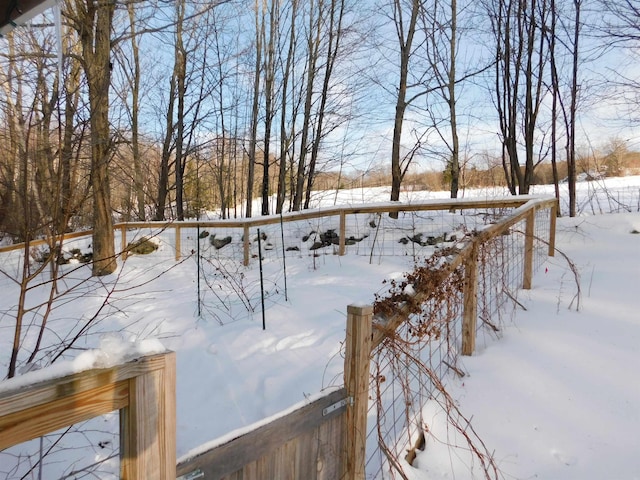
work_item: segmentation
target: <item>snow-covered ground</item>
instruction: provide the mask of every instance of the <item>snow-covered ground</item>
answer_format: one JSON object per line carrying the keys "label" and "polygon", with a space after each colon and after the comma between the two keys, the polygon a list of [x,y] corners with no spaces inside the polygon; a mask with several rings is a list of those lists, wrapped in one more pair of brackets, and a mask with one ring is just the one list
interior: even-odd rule
{"label": "snow-covered ground", "polygon": [[[601,189],[589,182],[579,186],[582,217],[559,219],[557,246],[577,264],[581,277],[580,311],[568,308],[577,288],[562,255],[548,260],[535,277],[532,290],[518,293],[527,310],[518,312],[514,325],[508,326],[500,340],[480,346],[475,355],[462,361],[468,375],[460,381],[452,378],[448,386],[490,451],[494,451],[505,478],[576,479],[592,480],[640,478],[640,383],[636,382],[640,364],[640,289],[640,233],[640,205],[640,177],[608,180]],[[198,317],[195,260],[188,259],[176,265],[171,250],[163,247],[149,256],[131,256],[119,270],[118,291],[111,294],[110,304],[82,346],[106,348],[144,339],[159,339],[165,347],[177,352],[178,457],[202,444],[275,414],[341,381],[342,359],[340,355],[348,303],[372,303],[375,293],[383,290],[383,281],[411,269],[412,255],[375,256],[295,255],[286,258],[287,298],[283,297],[283,263],[275,261],[265,263],[265,275],[269,288],[264,331],[259,306],[232,322],[226,313],[212,314],[213,298],[209,296],[203,314]],[[432,437],[412,474],[417,479],[470,478],[465,451],[449,449]],[[55,311],[55,325],[60,329],[89,316],[100,306],[115,277],[81,284],[73,293],[73,302],[61,304]],[[218,278],[234,286],[238,295],[251,304],[259,278],[255,261],[249,269],[228,265]],[[379,201],[388,198],[387,189],[368,189],[317,196],[323,205]],[[0,361],[5,368],[13,325],[10,314],[0,317]],[[0,291],[2,310],[9,313],[16,301],[17,287],[6,281]],[[432,433],[446,444],[447,429],[433,407],[425,406],[433,418]],[[67,286],[86,280],[88,268],[82,267],[64,281]],[[14,467],[15,457],[0,454],[0,476]],[[410,192],[403,201],[443,197],[447,194]],[[57,478],[60,467],[53,464],[42,478]],[[592,215],[609,210],[634,212],[609,215]],[[3,270],[11,270],[11,259],[0,259]],[[494,196],[497,192],[484,191],[464,194]],[[108,455],[96,448],[94,461]],[[98,431],[96,439],[111,437]],[[539,187],[534,193],[551,193]],[[115,417],[104,421],[115,425]]]}
{"label": "snow-covered ground", "polygon": [[[559,219],[557,248],[570,256],[579,269],[581,291],[580,308],[576,312],[576,283],[560,255],[548,260],[534,278],[532,290],[519,292],[527,311],[518,311],[514,324],[508,327],[500,340],[493,342],[462,362],[468,375],[461,379],[451,379],[448,387],[497,461],[506,479],[627,480],[640,479],[640,381],[640,232],[640,213]],[[459,449],[448,450],[432,438],[424,453],[419,455],[417,465],[421,471],[414,479],[469,478],[467,453]],[[434,435],[445,442],[448,437],[441,412],[428,405]]]}

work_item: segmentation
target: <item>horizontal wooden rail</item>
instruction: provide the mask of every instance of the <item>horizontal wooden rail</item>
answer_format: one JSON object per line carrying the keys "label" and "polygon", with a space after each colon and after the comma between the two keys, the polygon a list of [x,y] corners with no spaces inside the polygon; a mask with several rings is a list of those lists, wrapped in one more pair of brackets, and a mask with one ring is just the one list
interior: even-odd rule
{"label": "horizontal wooden rail", "polygon": [[[532,201],[537,202],[540,208],[557,208],[556,198],[524,195],[502,197],[491,199],[474,198],[460,199],[442,199],[411,203],[393,202],[385,202],[344,206],[328,207],[253,218],[195,221],[128,222],[114,224],[114,230],[120,231],[122,249],[125,250],[127,241],[127,230],[140,229],[144,228],[162,230],[174,228],[176,236],[176,260],[180,259],[180,230],[184,228],[242,228],[244,233],[244,264],[249,265],[250,250],[249,229],[273,224],[335,216],[340,218],[339,254],[345,255],[345,241],[346,215],[403,212],[456,210],[487,208],[518,208]],[[28,246],[51,245],[65,241],[92,235],[92,230],[82,231],[41,239],[36,239],[29,242]],[[0,247],[0,253],[24,249],[24,244],[15,244],[8,246]]]}
{"label": "horizontal wooden rail", "polygon": [[137,359],[114,367],[94,369],[48,380],[28,386],[0,391],[0,450],[41,436],[67,426],[120,409],[120,470],[122,479],[137,480],[174,480],[176,470],[175,352],[167,352]]}

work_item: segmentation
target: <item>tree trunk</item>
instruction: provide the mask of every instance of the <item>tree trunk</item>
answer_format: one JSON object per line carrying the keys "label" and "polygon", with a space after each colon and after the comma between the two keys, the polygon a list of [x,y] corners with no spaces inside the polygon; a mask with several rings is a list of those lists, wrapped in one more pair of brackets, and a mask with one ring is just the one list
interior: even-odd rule
{"label": "tree trunk", "polygon": [[111,50],[111,29],[115,6],[115,1],[95,2],[91,0],[84,1],[76,0],[77,12],[82,12],[80,19],[81,28],[79,32],[83,51],[83,58],[89,93],[92,150],[91,171],[91,182],[93,197],[93,257],[92,272],[95,277],[113,273],[117,266],[115,251],[110,191],[109,166],[111,151],[109,116],[109,94],[111,70],[110,54]]}
{"label": "tree trunk", "polygon": [[451,139],[451,177],[450,194],[451,198],[457,198],[458,194],[460,172],[459,153],[460,149],[459,144],[459,138],[457,130],[456,88],[456,67],[457,45],[456,37],[457,33],[457,0],[451,0],[451,18],[449,54],[450,63],[447,77],[448,97],[448,102],[450,119]]}
{"label": "tree trunk", "polygon": [[279,24],[278,19],[279,15],[278,2],[271,2],[269,12],[269,38],[266,48],[266,64],[264,69],[265,101],[265,129],[264,142],[263,161],[262,165],[263,169],[261,193],[262,206],[261,211],[261,215],[269,215],[269,185],[270,145],[272,126],[275,113],[273,107],[274,101],[275,66],[276,68],[275,53],[275,45],[278,34]]}
{"label": "tree trunk", "polygon": [[258,129],[260,92],[260,83],[262,68],[262,57],[263,39],[265,31],[265,26],[264,9],[260,7],[259,3],[264,0],[255,0],[255,41],[255,67],[252,102],[251,125],[251,132],[249,140],[248,161],[248,167],[246,187],[246,209],[245,213],[246,217],[251,217],[252,213],[253,192],[254,188]]}
{"label": "tree trunk", "polygon": [[[551,23],[551,29],[548,33],[547,40],[549,43],[549,49],[551,68],[551,86],[553,98],[552,101],[551,124],[551,155],[552,173],[554,186],[555,196],[558,201],[560,200],[559,179],[557,164],[557,154],[558,150],[556,145],[557,141],[558,107],[560,91],[560,87],[556,59],[556,36],[557,16],[555,0],[551,0],[550,7],[550,11],[552,16]],[[561,214],[560,209],[557,209],[557,216]]]}
{"label": "tree trunk", "polygon": [[577,116],[578,74],[580,19],[582,0],[573,0],[575,10],[573,48],[572,55],[572,71],[571,102],[569,116],[568,141],[567,163],[568,169],[568,180],[569,198],[570,216],[575,217],[577,213],[576,206],[576,169],[575,146],[575,125]]}
{"label": "tree trunk", "polygon": [[311,193],[315,174],[318,155],[321,142],[324,136],[323,127],[329,93],[330,83],[334,67],[340,48],[340,44],[342,37],[342,24],[344,13],[344,0],[332,0],[329,15],[328,40],[327,55],[322,89],[320,97],[320,104],[311,155],[307,177],[307,184],[304,208],[309,209]]}
{"label": "tree trunk", "polygon": [[[392,184],[390,201],[399,201],[401,183],[403,179],[403,172],[401,156],[401,145],[404,116],[406,111],[407,105],[406,99],[407,95],[407,85],[410,59],[412,53],[413,39],[415,34],[420,4],[419,0],[412,0],[411,18],[407,27],[406,38],[403,37],[404,28],[402,24],[401,11],[398,11],[397,27],[400,50],[400,75],[396,100],[392,146],[391,162]],[[397,212],[389,214],[391,218],[397,218]],[[400,10],[399,4],[397,9]]]}
{"label": "tree trunk", "polygon": [[185,104],[186,82],[186,65],[187,61],[186,57],[187,53],[184,46],[183,37],[183,29],[185,10],[185,5],[184,0],[179,0],[176,4],[177,19],[174,72],[176,77],[177,97],[178,106],[177,111],[177,119],[175,147],[175,162],[176,214],[179,221],[184,220],[184,185],[185,157],[184,150],[185,128]]}
{"label": "tree trunk", "polygon": [[297,211],[301,210],[305,180],[308,170],[306,163],[307,159],[312,116],[313,98],[313,91],[317,69],[321,31],[321,23],[320,14],[314,17],[314,6],[318,7],[318,2],[311,2],[307,42],[307,73],[305,91],[305,98],[299,157],[297,169],[295,177],[295,188],[293,196],[292,210]]}
{"label": "tree trunk", "polygon": [[127,4],[131,31],[131,44],[134,68],[131,89],[131,141],[134,171],[134,187],[136,199],[137,211],[137,217],[141,222],[146,220],[144,183],[145,183],[142,161],[140,157],[139,134],[139,111],[140,79],[141,75],[140,68],[139,49],[137,41],[135,26],[135,11],[132,3]]}

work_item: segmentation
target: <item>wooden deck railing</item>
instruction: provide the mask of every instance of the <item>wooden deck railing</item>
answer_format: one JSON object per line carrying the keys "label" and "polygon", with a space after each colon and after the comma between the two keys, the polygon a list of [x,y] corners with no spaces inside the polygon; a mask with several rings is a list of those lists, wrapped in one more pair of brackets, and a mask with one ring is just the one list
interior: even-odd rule
{"label": "wooden deck railing", "polygon": [[176,470],[175,353],[168,352],[140,358],[109,368],[95,369],[48,380],[25,387],[19,387],[0,392],[0,450],[44,435],[54,431],[116,410],[120,410],[120,478],[128,480],[175,480]]}

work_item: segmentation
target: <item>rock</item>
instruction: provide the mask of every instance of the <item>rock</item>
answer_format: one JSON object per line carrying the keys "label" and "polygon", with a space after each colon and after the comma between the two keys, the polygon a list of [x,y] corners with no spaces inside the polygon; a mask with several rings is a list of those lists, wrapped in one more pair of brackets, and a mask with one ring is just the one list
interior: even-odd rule
{"label": "rock", "polygon": [[335,231],[334,229],[329,229],[325,232],[320,234],[320,240],[323,244],[324,246],[328,246],[332,244],[336,244],[335,245],[339,244],[339,236]]}
{"label": "rock", "polygon": [[232,240],[231,236],[228,236],[220,239],[216,238],[215,234],[214,233],[210,238],[210,244],[217,250],[218,250],[229,244]]}
{"label": "rock", "polygon": [[325,246],[322,242],[317,242],[317,241],[313,243],[313,244],[310,248],[310,250],[316,250],[321,248]]}
{"label": "rock", "polygon": [[158,249],[158,245],[147,237],[142,237],[135,241],[128,244],[126,249],[129,254],[139,254],[144,255],[152,253]]}

